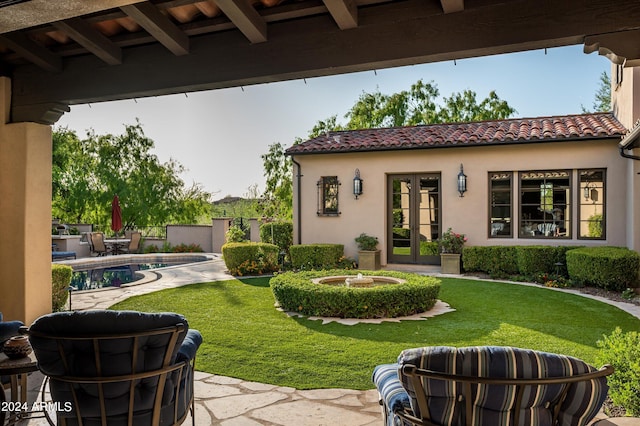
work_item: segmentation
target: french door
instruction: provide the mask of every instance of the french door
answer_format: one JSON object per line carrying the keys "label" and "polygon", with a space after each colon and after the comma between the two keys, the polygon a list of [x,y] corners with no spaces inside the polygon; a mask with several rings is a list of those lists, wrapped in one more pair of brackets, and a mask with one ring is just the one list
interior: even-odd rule
{"label": "french door", "polygon": [[440,264],[440,258],[436,241],[441,234],[440,223],[441,225],[440,174],[435,173],[388,175],[388,209],[387,214],[388,232],[388,262],[395,263]]}

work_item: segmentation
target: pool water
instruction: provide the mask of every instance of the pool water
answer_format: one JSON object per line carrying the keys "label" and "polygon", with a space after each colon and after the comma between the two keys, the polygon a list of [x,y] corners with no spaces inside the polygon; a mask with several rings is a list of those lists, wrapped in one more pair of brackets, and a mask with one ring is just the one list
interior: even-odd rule
{"label": "pool water", "polygon": [[73,271],[70,285],[74,291],[87,290],[110,287],[120,287],[121,285],[130,283],[143,278],[143,274],[136,274],[137,271],[148,270],[182,264],[186,262],[178,262],[176,263],[160,263],[132,264],[104,267],[97,267],[93,269]]}

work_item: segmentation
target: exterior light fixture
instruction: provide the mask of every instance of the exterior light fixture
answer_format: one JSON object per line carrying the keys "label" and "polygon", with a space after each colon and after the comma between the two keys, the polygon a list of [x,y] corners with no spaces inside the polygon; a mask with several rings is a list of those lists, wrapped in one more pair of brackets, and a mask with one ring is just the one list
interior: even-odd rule
{"label": "exterior light fixture", "polygon": [[584,188],[584,195],[585,201],[588,201],[590,198],[590,183],[587,183]]}
{"label": "exterior light fixture", "polygon": [[461,163],[460,167],[460,171],[458,175],[457,176],[457,188],[461,198],[462,197],[463,197],[465,192],[467,191],[467,177],[464,173],[463,169],[463,165]]}
{"label": "exterior light fixture", "polygon": [[360,173],[359,169],[355,169],[355,176],[353,180],[353,193],[356,200],[363,192],[363,181],[360,177]]}

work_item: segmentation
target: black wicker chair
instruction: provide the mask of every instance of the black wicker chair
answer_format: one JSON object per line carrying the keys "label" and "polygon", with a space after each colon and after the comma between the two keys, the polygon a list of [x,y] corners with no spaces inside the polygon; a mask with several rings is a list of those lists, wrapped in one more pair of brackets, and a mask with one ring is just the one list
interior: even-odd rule
{"label": "black wicker chair", "polygon": [[129,311],[86,311],[53,313],[39,318],[29,327],[30,340],[38,361],[39,368],[48,378],[52,400],[61,408],[56,411],[57,425],[163,425],[178,425],[184,421],[190,409],[194,420],[194,375],[195,354],[203,339],[197,330],[189,330],[187,321],[183,316],[172,313],[145,313]]}

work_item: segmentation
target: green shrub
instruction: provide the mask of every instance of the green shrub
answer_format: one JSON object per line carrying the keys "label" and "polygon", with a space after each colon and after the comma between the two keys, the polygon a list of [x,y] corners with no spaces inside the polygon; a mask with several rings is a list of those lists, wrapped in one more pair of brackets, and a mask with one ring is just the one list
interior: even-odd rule
{"label": "green shrub", "polygon": [[423,256],[438,256],[439,254],[439,245],[437,241],[420,241],[420,255]]}
{"label": "green shrub", "polygon": [[358,237],[354,238],[359,250],[364,251],[373,251],[377,250],[378,242],[379,244],[378,238],[374,236],[370,236],[362,232]]}
{"label": "green shrub", "polygon": [[241,242],[245,241],[245,231],[239,226],[234,225],[230,227],[229,228],[225,235],[226,241],[227,243],[234,242]]}
{"label": "green shrub", "polygon": [[567,267],[569,276],[573,281],[579,284],[599,287],[609,290],[622,291],[629,287],[637,287],[640,268],[640,256],[637,252],[621,247],[585,247],[566,252]]}
{"label": "green shrub", "polygon": [[63,310],[67,301],[69,293],[68,289],[71,282],[72,274],[72,269],[69,265],[52,264],[52,311],[57,312]]}
{"label": "green shrub", "polygon": [[159,247],[157,245],[153,244],[144,244],[143,247],[143,253],[147,254],[150,253],[159,253],[160,251]]}
{"label": "green shrub", "polygon": [[194,243],[190,244],[186,244],[182,243],[175,246],[171,249],[171,252],[176,253],[200,253],[204,252],[200,245]]}
{"label": "green shrub", "polygon": [[609,394],[614,404],[623,407],[629,416],[640,416],[640,333],[634,331],[625,333],[618,327],[611,335],[603,337],[597,344],[601,351],[597,358],[598,364],[611,364],[614,368],[614,372],[607,380],[609,387]]}
{"label": "green shrub", "polygon": [[277,302],[283,310],[300,313],[304,315],[349,318],[386,318],[410,315],[427,311],[435,305],[440,290],[440,281],[435,278],[414,274],[386,271],[360,271],[364,275],[386,276],[404,279],[406,283],[382,285],[366,288],[360,288],[332,285],[315,284],[310,279],[329,276],[356,275],[354,271],[331,270],[327,271],[315,271],[289,272],[277,275],[270,280],[271,289]]}
{"label": "green shrub", "polygon": [[603,236],[603,216],[600,214],[596,214],[588,217],[588,237],[599,238]]}
{"label": "green shrub", "polygon": [[292,245],[290,248],[290,257],[293,268],[298,269],[328,269],[335,268],[338,263],[343,256],[345,247],[341,244],[308,244],[306,245]]}
{"label": "green shrub", "polygon": [[269,223],[265,223],[260,226],[260,239],[262,242],[274,244],[278,246],[280,250],[289,253],[289,248],[293,242],[293,224],[290,222],[271,222]]}
{"label": "green shrub", "polygon": [[265,243],[243,242],[245,243],[233,242],[222,245],[222,252],[225,264],[231,274],[235,276],[252,275],[257,275],[274,272],[278,270],[278,256],[279,250],[278,246],[271,244]]}
{"label": "green shrub", "polygon": [[472,272],[484,272],[493,276],[504,276],[518,273],[516,247],[512,246],[470,246],[463,249],[462,259],[464,270]]}
{"label": "green shrub", "polygon": [[556,247],[552,246],[518,246],[516,250],[517,254],[517,260],[518,272],[522,275],[531,277],[538,274],[554,272],[556,268],[555,264],[559,262]]}

